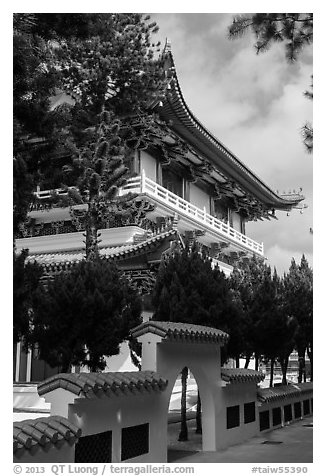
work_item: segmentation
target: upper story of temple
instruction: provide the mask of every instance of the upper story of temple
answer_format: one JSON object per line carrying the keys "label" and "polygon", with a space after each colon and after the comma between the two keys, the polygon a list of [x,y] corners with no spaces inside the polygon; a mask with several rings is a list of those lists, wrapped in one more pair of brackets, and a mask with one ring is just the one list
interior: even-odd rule
{"label": "upper story of temple", "polygon": [[[223,261],[230,262],[231,258],[256,255],[264,257],[263,244],[246,235],[246,223],[251,221],[277,219],[276,211],[287,211],[299,206],[304,198],[300,193],[281,195],[277,194],[204,127],[192,113],[186,103],[181,90],[170,46],[167,42],[163,53],[165,62],[166,86],[152,106],[163,127],[160,137],[152,137],[150,142],[139,145],[128,162],[130,177],[126,185],[119,190],[120,197],[130,192],[136,194],[135,211],[130,222],[109,223],[108,228],[116,228],[133,225],[144,231],[149,230],[156,233],[173,220],[180,235],[184,236],[187,232],[195,232],[198,241],[216,252],[216,256]],[[46,248],[42,245],[50,238],[42,235],[66,234],[72,231],[80,234],[83,228],[78,216],[79,211],[88,205],[79,205],[74,207],[45,209],[40,204],[54,192],[49,190],[39,190],[35,192],[39,205],[30,211],[29,218],[33,226],[25,230],[25,237],[17,240],[18,248],[32,247],[35,253],[42,253]],[[59,242],[64,238],[57,236],[56,245],[52,245],[52,252],[63,250]],[[77,245],[71,244],[70,250],[80,249],[80,239]],[[68,191],[58,189],[55,193],[64,195]],[[101,246],[109,246],[105,238]],[[121,233],[121,244],[125,245]],[[68,240],[73,241],[72,234]]]}

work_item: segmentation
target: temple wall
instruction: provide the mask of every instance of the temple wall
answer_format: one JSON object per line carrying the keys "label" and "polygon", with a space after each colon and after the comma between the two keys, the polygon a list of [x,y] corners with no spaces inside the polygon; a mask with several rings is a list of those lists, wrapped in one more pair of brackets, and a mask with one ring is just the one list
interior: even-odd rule
{"label": "temple wall", "polygon": [[197,186],[192,183],[190,183],[190,197],[189,201],[194,205],[202,209],[205,207],[206,211],[209,215],[211,213],[210,206],[210,197],[207,193],[202,190]]}
{"label": "temple wall", "polygon": [[[222,425],[219,429],[222,437],[220,439],[221,444],[220,449],[242,442],[251,438],[258,434],[258,413],[257,390],[256,383],[252,382],[253,383],[243,383],[231,384],[224,387],[221,395],[222,399],[222,413],[221,417]],[[238,424],[236,424],[232,427],[228,428],[228,409],[234,409],[238,413],[239,419]],[[247,423],[245,423],[245,409],[244,405],[251,403],[255,407],[254,416],[254,420]]]}
{"label": "temple wall", "polygon": [[233,222],[232,227],[236,230],[240,232],[241,232],[241,218],[238,212],[232,212],[232,220]]}
{"label": "temple wall", "polygon": [[157,180],[157,168],[156,159],[149,154],[145,151],[141,151],[140,167],[140,171],[141,173],[144,169],[145,171],[145,175],[152,180],[156,182]]}
{"label": "temple wall", "polygon": [[[164,403],[164,399],[160,393],[146,393],[139,395],[124,396],[125,395],[92,399],[81,399],[69,407],[69,420],[81,428],[83,437],[110,431],[112,432],[112,462],[117,463],[122,461],[122,451],[133,451],[133,449],[123,448],[122,433],[127,428],[148,424],[148,432],[146,428],[141,432],[145,439],[148,433],[148,452],[129,458],[124,458],[123,461],[134,462],[165,462],[167,457],[166,448],[162,443],[162,438],[166,436],[166,417]],[[140,443],[135,440],[133,444]]]}
{"label": "temple wall", "polygon": [[[109,396],[102,394],[92,398],[79,398],[66,390],[59,388],[47,393],[45,400],[51,403],[51,414],[66,417],[72,423],[82,430],[82,435],[78,443],[84,446],[89,462],[98,455],[100,447],[111,454],[105,460],[109,462],[118,463],[122,461],[135,462],[167,462],[167,449],[165,444],[167,429],[166,425],[167,417],[164,392],[149,391],[145,389],[142,394],[131,394],[125,395],[121,390],[119,395],[114,394]],[[78,458],[77,450],[74,462],[81,462]],[[96,438],[96,444],[88,441]],[[110,441],[102,441],[107,437]]]}
{"label": "temple wall", "polygon": [[[258,423],[258,432],[266,432],[283,426],[293,421],[312,415],[313,411],[313,391],[295,396],[291,395],[287,396],[281,400],[280,399],[270,402],[263,403],[259,406]],[[300,414],[296,414],[299,406],[300,410]]]}

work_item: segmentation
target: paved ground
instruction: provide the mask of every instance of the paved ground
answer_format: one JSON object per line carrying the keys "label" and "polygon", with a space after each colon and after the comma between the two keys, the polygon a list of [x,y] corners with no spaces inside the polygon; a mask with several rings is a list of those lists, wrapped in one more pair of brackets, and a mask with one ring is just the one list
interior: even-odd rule
{"label": "paved ground", "polygon": [[[241,444],[230,447],[225,450],[217,452],[206,452],[200,451],[201,445],[201,436],[195,434],[195,421],[191,419],[188,423],[189,433],[189,441],[185,443],[176,441],[181,424],[175,423],[169,424],[169,442],[168,461],[172,462],[189,463],[193,462],[200,463],[313,463],[313,438],[312,417],[292,423],[288,426],[266,433]],[[267,441],[278,442],[273,444],[263,443]]]}

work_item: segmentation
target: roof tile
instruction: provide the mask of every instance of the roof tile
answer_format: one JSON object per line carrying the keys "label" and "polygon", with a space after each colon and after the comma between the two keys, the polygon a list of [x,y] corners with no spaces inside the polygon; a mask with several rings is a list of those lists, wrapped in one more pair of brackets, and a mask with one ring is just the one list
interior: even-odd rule
{"label": "roof tile", "polygon": [[306,383],[286,385],[281,386],[277,387],[267,388],[260,388],[257,393],[258,400],[262,402],[271,402],[285,399],[285,398],[297,396],[313,392],[313,382],[306,382]]}
{"label": "roof tile", "polygon": [[82,373],[78,374],[66,373],[58,374],[49,378],[38,385],[38,392],[40,396],[44,395],[58,388],[62,388],[78,396],[82,396],[90,398],[96,396],[99,392],[103,392],[108,396],[115,394],[141,392],[144,387],[149,391],[164,391],[167,385],[167,381],[159,376],[156,372],[148,371],[136,371],[134,372],[117,372],[95,373]]}
{"label": "roof tile", "polygon": [[252,369],[238,368],[231,369],[227,368],[221,368],[221,376],[223,380],[229,383],[244,383],[253,382],[258,383],[264,380],[265,376],[262,372],[253,370]]}
{"label": "roof tile", "polygon": [[[156,235],[141,242],[136,244],[129,244],[113,247],[104,247],[99,250],[100,256],[114,261],[120,260],[130,256],[134,256],[148,250],[153,245],[176,233],[176,231],[172,229]],[[61,252],[55,253],[33,254],[28,256],[27,261],[32,262],[36,261],[48,271],[66,268],[77,262],[81,261],[85,258],[85,254],[81,251],[77,250],[74,252]]]}
{"label": "roof tile", "polygon": [[150,332],[160,336],[167,340],[184,340],[192,342],[203,342],[218,343],[222,345],[227,342],[229,337],[228,334],[218,329],[205,326],[184,323],[180,323],[161,321],[156,321],[150,320],[143,323],[131,330],[131,334],[135,338]]}
{"label": "roof tile", "polygon": [[52,416],[48,417],[43,417],[35,419],[31,419],[13,423],[13,451],[15,452],[22,448],[28,450],[37,445],[44,446],[48,443],[55,444],[59,441],[64,439],[68,441],[72,439],[79,438],[81,435],[81,430],[64,417],[58,416]]}

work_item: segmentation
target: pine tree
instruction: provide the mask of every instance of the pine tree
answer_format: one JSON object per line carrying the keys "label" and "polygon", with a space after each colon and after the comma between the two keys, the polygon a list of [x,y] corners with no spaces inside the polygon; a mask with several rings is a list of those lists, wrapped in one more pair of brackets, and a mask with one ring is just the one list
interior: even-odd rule
{"label": "pine tree", "polygon": [[296,322],[292,319],[284,312],[283,299],[283,289],[282,282],[278,276],[274,268],[273,276],[269,267],[264,275],[263,280],[257,290],[252,310],[254,326],[253,331],[259,353],[267,360],[271,361],[270,382],[270,386],[273,387],[273,373],[276,360],[279,360],[282,368],[283,384],[287,383],[286,375],[289,356],[294,348],[294,337],[296,329]]}
{"label": "pine tree", "polygon": [[49,108],[49,98],[53,95],[56,82],[56,73],[50,65],[51,51],[46,41],[36,33],[37,20],[35,14],[13,14],[13,155],[14,159],[13,168],[13,174],[14,194],[13,198],[14,212],[14,233],[19,232],[19,226],[25,221],[30,204],[33,200],[32,192],[38,182],[39,167],[42,162],[56,146],[55,122],[51,116]]}
{"label": "pine tree", "polygon": [[53,367],[59,366],[62,372],[67,372],[72,365],[86,365],[92,371],[104,370],[106,357],[119,354],[119,344],[128,338],[130,329],[140,323],[141,303],[137,294],[120,275],[116,267],[105,260],[83,261],[75,265],[71,271],[57,274],[46,286],[39,289],[34,304],[31,331],[28,337],[29,344],[38,344],[39,356]]}
{"label": "pine tree", "polygon": [[255,312],[255,302],[258,295],[260,287],[265,277],[269,272],[268,268],[263,261],[254,257],[247,262],[240,262],[235,267],[229,279],[229,285],[231,289],[236,296],[236,300],[242,311],[241,327],[242,347],[242,353],[245,357],[245,369],[249,366],[250,360],[253,354],[255,357],[255,367],[257,371],[260,355],[260,351],[256,334],[254,330],[259,324],[260,314]]}
{"label": "pine tree", "polygon": [[277,276],[275,270],[274,277],[276,289],[275,290],[276,294],[275,298],[277,306],[277,313],[278,321],[276,322],[279,332],[278,344],[276,348],[277,359],[280,364],[282,372],[282,384],[287,385],[287,373],[289,358],[295,347],[295,338],[298,328],[297,320],[292,316],[287,313],[287,308],[284,279]]}
{"label": "pine tree", "polygon": [[267,51],[273,43],[277,43],[284,42],[287,61],[293,62],[297,60],[299,54],[305,46],[311,44],[313,40],[313,13],[255,13],[253,14],[243,14],[235,16],[232,23],[229,27],[229,38],[234,39],[242,36],[247,30],[251,30],[257,39],[255,46],[257,54]]}
{"label": "pine tree", "polygon": [[286,302],[286,311],[289,317],[296,320],[297,324],[297,331],[295,337],[295,343],[299,359],[299,370],[298,381],[301,382],[306,378],[305,373],[305,354],[307,351],[311,364],[311,381],[313,378],[313,290],[313,273],[304,255],[301,259],[300,265],[297,265],[294,259],[292,259],[290,268],[284,279],[284,290]]}
{"label": "pine tree", "polygon": [[[49,188],[76,186],[73,190],[67,188],[68,196],[64,204],[86,203],[88,207],[85,217],[86,223],[86,259],[96,259],[98,252],[98,228],[105,222],[108,209],[115,197],[118,189],[126,178],[130,158],[144,137],[149,138],[149,130],[156,127],[156,117],[148,112],[154,100],[160,97],[162,86],[165,82],[161,60],[155,59],[160,43],[151,43],[151,37],[158,29],[156,22],[150,22],[150,17],[139,14],[34,14],[28,32],[27,44],[34,42],[43,46],[41,57],[36,57],[42,81],[36,81],[30,67],[22,69],[42,103],[42,124],[49,124],[48,135],[42,130],[33,132],[34,136],[43,135],[37,150],[41,157],[31,159],[25,146],[22,152],[28,171],[32,175],[33,181]],[[42,86],[49,83],[55,91],[64,93],[66,100],[53,111],[50,107],[50,88]],[[40,144],[44,147],[56,142],[56,152],[43,168],[44,151],[40,152]],[[34,95],[16,88],[17,103]],[[15,17],[19,25],[28,19],[27,13]],[[22,141],[21,128],[17,128],[20,146]],[[59,197],[53,196],[49,202],[60,202]],[[17,67],[17,84],[22,75]]]}
{"label": "pine tree", "polygon": [[30,326],[30,315],[38,288],[40,284],[40,279],[42,275],[42,268],[36,263],[26,263],[26,259],[28,255],[27,250],[24,250],[19,254],[14,251],[13,256],[13,341],[16,343],[25,339],[29,332]]}

